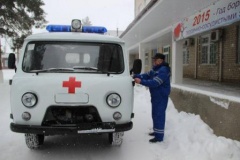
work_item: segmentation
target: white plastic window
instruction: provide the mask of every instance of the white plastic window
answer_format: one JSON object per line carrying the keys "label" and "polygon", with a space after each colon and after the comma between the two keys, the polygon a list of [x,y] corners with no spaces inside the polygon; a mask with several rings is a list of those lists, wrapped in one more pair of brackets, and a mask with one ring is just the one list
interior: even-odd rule
{"label": "white plastic window", "polygon": [[163,53],[165,56],[165,61],[168,63],[170,63],[170,46],[168,45],[166,46],[164,46],[163,49]]}
{"label": "white plastic window", "polygon": [[201,37],[201,53],[200,60],[201,64],[216,64],[217,47],[217,43],[214,43],[210,41],[210,34],[208,34]]}

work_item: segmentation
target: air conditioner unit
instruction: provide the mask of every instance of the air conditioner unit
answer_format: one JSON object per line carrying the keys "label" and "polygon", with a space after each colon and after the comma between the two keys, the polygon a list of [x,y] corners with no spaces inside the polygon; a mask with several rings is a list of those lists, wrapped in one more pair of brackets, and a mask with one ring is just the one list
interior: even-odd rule
{"label": "air conditioner unit", "polygon": [[220,40],[220,31],[219,30],[215,30],[211,32],[210,40],[213,42],[216,42]]}
{"label": "air conditioner unit", "polygon": [[189,38],[184,41],[184,46],[190,46],[194,45],[194,39],[193,38]]}

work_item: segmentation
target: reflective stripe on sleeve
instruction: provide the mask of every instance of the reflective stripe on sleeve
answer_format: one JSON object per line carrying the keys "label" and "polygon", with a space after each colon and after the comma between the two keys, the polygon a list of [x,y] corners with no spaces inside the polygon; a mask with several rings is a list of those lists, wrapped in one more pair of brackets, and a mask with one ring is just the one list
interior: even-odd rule
{"label": "reflective stripe on sleeve", "polygon": [[156,77],[153,79],[159,83],[160,86],[163,82],[163,80],[158,77]]}

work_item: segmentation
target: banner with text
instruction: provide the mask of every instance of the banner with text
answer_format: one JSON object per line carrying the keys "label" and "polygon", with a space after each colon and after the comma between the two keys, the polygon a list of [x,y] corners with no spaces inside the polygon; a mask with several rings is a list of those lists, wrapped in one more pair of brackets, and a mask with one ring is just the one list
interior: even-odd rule
{"label": "banner with text", "polygon": [[216,2],[210,6],[187,18],[184,19],[173,27],[173,34],[174,40],[180,40],[200,33],[217,28],[222,26],[227,25],[240,20],[240,0],[221,0]]}

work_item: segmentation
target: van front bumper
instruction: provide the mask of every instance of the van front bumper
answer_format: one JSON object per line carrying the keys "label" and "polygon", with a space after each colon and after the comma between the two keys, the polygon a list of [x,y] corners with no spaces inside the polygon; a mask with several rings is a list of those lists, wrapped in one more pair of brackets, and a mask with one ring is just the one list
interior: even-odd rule
{"label": "van front bumper", "polygon": [[117,124],[114,122],[103,122],[101,123],[87,123],[75,125],[71,125],[51,126],[43,126],[25,125],[21,125],[13,123],[10,124],[10,127],[13,132],[24,133],[40,134],[49,135],[54,135],[73,134],[93,133],[104,133],[121,132],[131,130],[133,126],[133,123],[131,122],[123,124]]}

